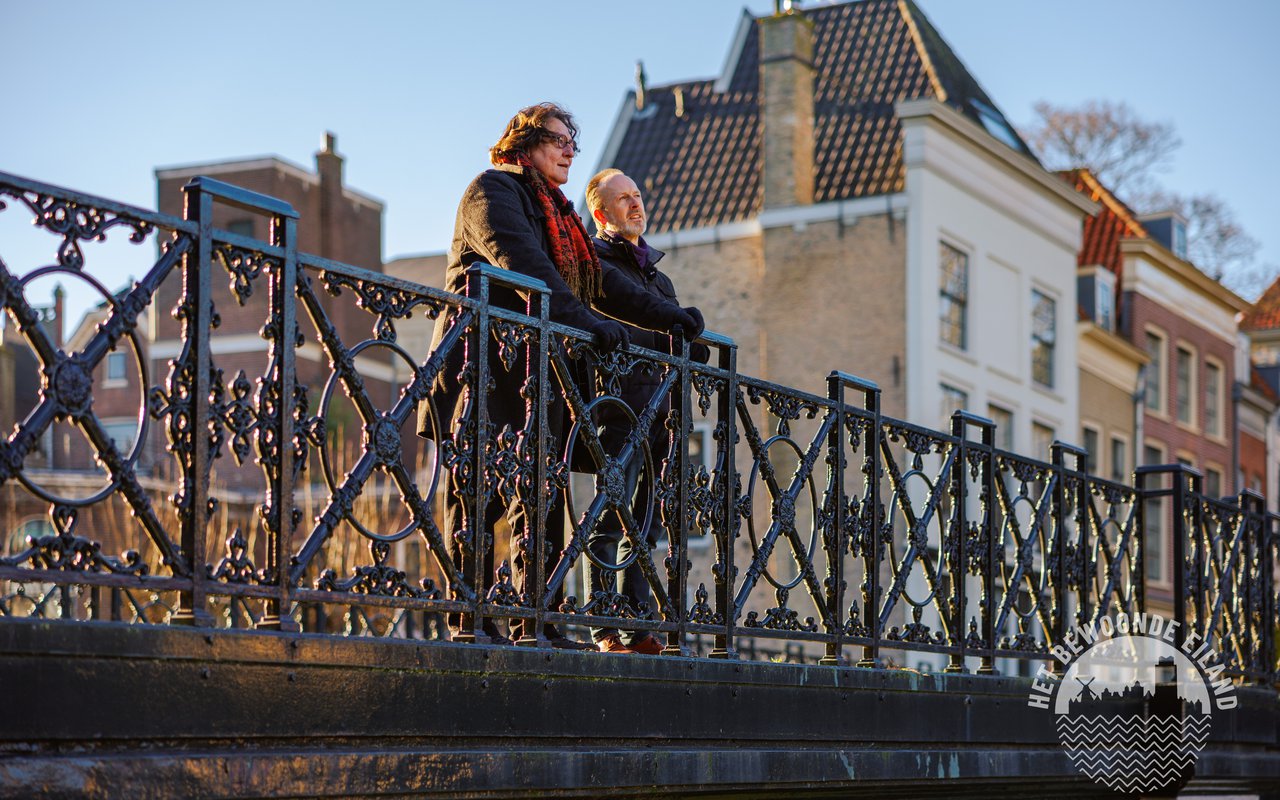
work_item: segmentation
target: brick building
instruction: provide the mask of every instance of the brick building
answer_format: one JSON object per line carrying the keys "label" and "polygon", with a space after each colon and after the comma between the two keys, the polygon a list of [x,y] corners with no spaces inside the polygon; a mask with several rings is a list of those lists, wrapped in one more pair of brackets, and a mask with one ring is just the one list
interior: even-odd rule
{"label": "brick building", "polygon": [[[1246,485],[1252,487],[1259,483],[1264,487],[1263,493],[1268,497],[1268,509],[1280,512],[1280,429],[1274,407],[1280,395],[1280,279],[1277,279],[1242,317],[1240,325],[1242,339],[1247,346],[1251,378],[1248,390],[1242,392],[1242,400],[1257,409],[1248,430],[1241,425],[1241,441],[1242,463],[1246,468]],[[1255,440],[1261,426],[1266,447],[1266,467],[1259,471],[1257,465],[1258,448]],[[1270,401],[1272,412],[1260,420],[1257,414],[1262,413],[1267,405],[1258,403],[1259,399]]]}
{"label": "brick building", "polygon": [[[315,154],[315,173],[274,156],[157,168],[157,208],[163,213],[182,216],[184,205],[183,187],[195,176],[207,176],[288,202],[299,213],[297,250],[376,272],[382,272],[382,224],[384,208],[382,202],[343,183],[343,158],[336,151],[335,136],[326,133],[324,148]],[[259,335],[267,314],[266,276],[258,278],[243,305],[232,292],[228,272],[215,251],[214,303],[221,322],[210,344],[216,368],[221,369],[228,391],[241,370],[252,384],[267,368],[268,342]],[[176,273],[162,285],[151,311],[149,335],[152,339],[153,382],[162,382],[168,371],[168,361],[181,351],[180,327],[169,313],[179,300],[182,282]],[[298,320],[306,343],[296,350],[298,383],[307,387],[312,414],[333,371],[317,337],[317,328],[299,303]],[[335,298],[328,295],[316,272],[308,271],[317,295],[347,348],[373,336],[374,317],[358,308],[349,290]],[[385,352],[377,348],[355,359],[371,399],[380,408],[390,408],[404,382]],[[352,454],[360,441],[359,417],[340,389],[336,388],[327,419],[332,445],[344,460]],[[232,206],[214,203],[213,227],[267,241],[269,219]],[[254,465],[236,469],[227,458],[217,464],[223,483],[248,490],[261,483],[261,470]],[[155,435],[153,447],[163,447],[163,435]]]}
{"label": "brick building", "polygon": [[[334,136],[327,135],[313,172],[273,156],[202,163],[157,169],[157,208],[164,214],[183,216],[184,187],[193,177],[204,175],[283,200],[299,212],[297,249],[375,272],[382,272],[382,202],[343,183],[343,158],[336,152]],[[101,361],[94,374],[93,411],[105,433],[126,456],[134,449],[150,389],[166,385],[170,361],[181,351],[180,327],[171,315],[182,290],[180,269],[162,283],[146,316],[135,330],[137,349],[127,337]],[[232,293],[224,259],[214,257],[213,299],[220,322],[210,339],[213,359],[228,391],[242,371],[252,388],[268,368],[268,343],[259,333],[268,317],[266,274],[257,276],[243,306]],[[51,424],[38,451],[28,454],[23,468],[41,472],[42,483],[75,498],[101,487],[107,477],[85,437],[70,420]],[[39,397],[40,369],[32,351],[12,327],[0,327],[0,421],[7,432],[30,411]],[[252,525],[252,508],[262,501],[264,478],[251,450],[239,467],[225,452],[214,466],[215,493],[234,525]],[[177,465],[167,453],[164,423],[149,418],[147,438],[138,447],[137,473],[144,488],[159,498],[172,491]],[[356,455],[362,432],[353,404],[337,386],[327,415],[328,445],[338,479]],[[309,413],[316,414],[331,367],[317,340],[317,329],[300,305],[297,318],[306,343],[297,350],[298,382],[307,388]],[[350,290],[331,298],[313,270],[312,284],[347,349],[373,336],[374,317],[358,308]],[[49,306],[36,309],[54,344],[70,352],[81,348],[111,311],[106,301],[88,310],[63,341],[64,318],[60,288]],[[374,406],[389,409],[408,376],[377,347],[355,358]],[[4,501],[10,505],[1,521],[10,532],[36,521],[45,531],[47,504],[10,483]],[[266,242],[269,219],[227,205],[215,204],[213,227]],[[109,552],[132,546],[103,533],[112,528],[96,518],[84,524],[98,532]],[[321,475],[314,453],[303,481],[320,481]],[[406,435],[406,459],[417,458],[416,436]],[[6,547],[23,547],[24,537],[14,534]],[[118,504],[102,513],[122,512]]]}
{"label": "brick building", "polygon": [[628,92],[598,167],[620,167],[642,186],[650,216],[649,242],[669,253],[663,265],[686,301],[703,307],[710,328],[737,341],[742,372],[818,392],[829,370],[837,369],[873,379],[881,386],[886,413],[937,426],[958,406],[998,419],[1004,446],[1046,456],[1049,441],[1077,430],[1076,340],[1067,333],[1074,324],[1074,267],[1082,218],[1096,207],[1043,170],[1007,120],[914,3],[864,0],[757,18],[744,14],[721,76]]}
{"label": "brick building", "polygon": [[[662,263],[685,301],[703,309],[709,328],[736,340],[740,372],[806,390],[824,393],[827,373],[837,369],[877,381],[884,413],[933,427],[946,427],[952,411],[964,407],[998,422],[997,446],[1045,458],[1054,438],[1073,439],[1078,427],[1075,267],[1083,219],[1097,207],[1041,167],[1014,128],[911,0],[862,0],[756,17],[744,13],[720,76],[653,87],[642,82],[625,97],[597,168],[617,167],[641,186],[651,221],[646,241],[668,254]],[[784,579],[795,572],[789,553],[779,547],[769,567]],[[809,512],[796,509],[801,530],[807,530]],[[803,437],[803,419],[792,430]]]}
{"label": "brick building", "polygon": [[[1080,314],[1094,320],[1114,317],[1111,327],[1135,349],[1145,353],[1145,359],[1130,358],[1136,368],[1132,431],[1134,463],[1146,465],[1180,463],[1196,468],[1204,477],[1204,492],[1212,497],[1232,494],[1251,484],[1247,476],[1266,473],[1266,397],[1251,387],[1252,371],[1238,365],[1237,315],[1250,305],[1186,260],[1185,222],[1171,213],[1139,217],[1087,170],[1073,170],[1062,177],[1099,205],[1099,211],[1085,222],[1083,245],[1078,257]],[[1173,566],[1167,527],[1156,513],[1148,515],[1146,567],[1150,596],[1158,603],[1171,600]],[[1081,407],[1086,440],[1090,424],[1101,433],[1098,443],[1122,441],[1124,420],[1103,419],[1111,405],[1106,395],[1087,394],[1082,380]]]}

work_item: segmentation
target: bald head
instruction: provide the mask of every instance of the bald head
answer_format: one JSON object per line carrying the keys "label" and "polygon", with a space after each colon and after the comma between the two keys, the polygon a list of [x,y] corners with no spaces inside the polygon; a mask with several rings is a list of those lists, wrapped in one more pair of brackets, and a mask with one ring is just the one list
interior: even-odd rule
{"label": "bald head", "polygon": [[609,169],[597,174],[589,182],[586,194],[590,211],[598,227],[621,236],[636,245],[647,228],[647,217],[641,193],[634,181],[619,170]]}

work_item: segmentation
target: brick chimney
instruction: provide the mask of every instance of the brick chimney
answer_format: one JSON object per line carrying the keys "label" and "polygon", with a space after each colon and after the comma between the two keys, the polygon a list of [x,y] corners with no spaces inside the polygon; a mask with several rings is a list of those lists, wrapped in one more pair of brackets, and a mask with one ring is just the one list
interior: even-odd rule
{"label": "brick chimney", "polygon": [[326,131],[324,141],[324,149],[314,154],[320,183],[319,223],[320,229],[320,256],[341,260],[341,232],[337,229],[343,193],[343,166],[344,160],[336,151],[336,134]]}
{"label": "brick chimney", "polygon": [[813,22],[798,10],[789,8],[759,20],[761,76],[762,162],[763,208],[812,204],[814,195],[814,107]]}
{"label": "brick chimney", "polygon": [[65,300],[66,293],[60,282],[53,288],[53,321],[47,326],[56,346],[60,349],[64,346]]}

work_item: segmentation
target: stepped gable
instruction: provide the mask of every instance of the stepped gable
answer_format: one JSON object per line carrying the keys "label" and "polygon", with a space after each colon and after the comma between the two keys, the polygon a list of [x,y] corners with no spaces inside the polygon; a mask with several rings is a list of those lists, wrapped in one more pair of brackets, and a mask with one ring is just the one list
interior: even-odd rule
{"label": "stepped gable", "polygon": [[[893,106],[904,99],[932,98],[948,104],[1023,155],[1034,160],[1029,148],[936,30],[911,0],[859,0],[801,11],[814,22],[815,64],[815,203],[903,191],[902,130]],[[745,32],[722,77],[646,88],[644,107],[630,116],[611,164],[633,177],[645,192],[651,230],[655,233],[746,220],[761,211],[759,26],[744,12]]]}

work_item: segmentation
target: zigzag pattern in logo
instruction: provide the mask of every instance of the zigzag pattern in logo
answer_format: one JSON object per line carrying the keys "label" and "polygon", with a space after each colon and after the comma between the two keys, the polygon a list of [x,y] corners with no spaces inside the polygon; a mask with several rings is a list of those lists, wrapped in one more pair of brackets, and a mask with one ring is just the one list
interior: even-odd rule
{"label": "zigzag pattern in logo", "polygon": [[1079,769],[1093,780],[1121,792],[1136,793],[1150,791],[1169,784],[1194,764],[1207,739],[1211,726],[1211,718],[1207,715],[1183,719],[1173,716],[1152,717],[1096,715],[1060,715],[1055,719],[1059,738],[1069,756]]}

